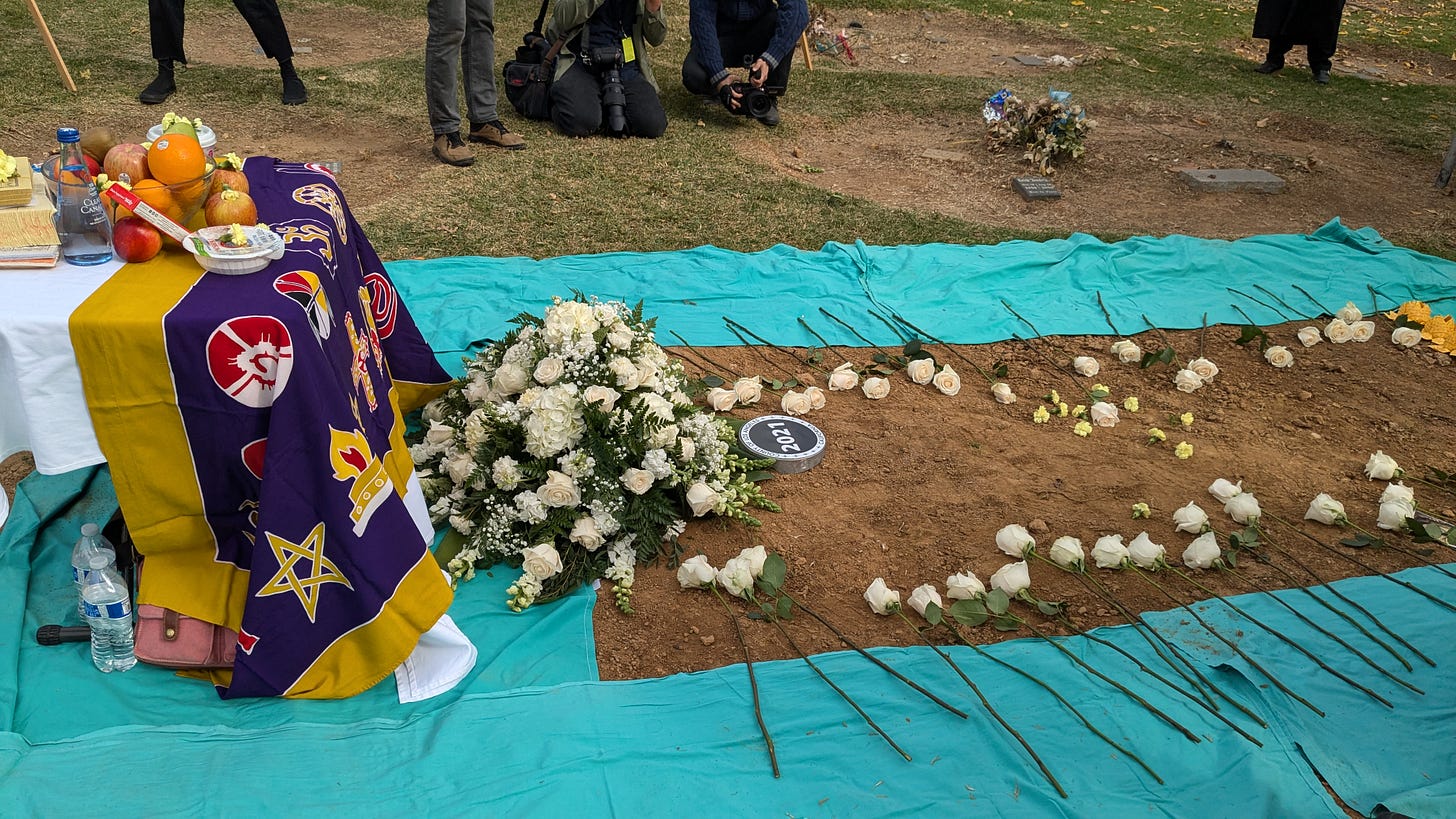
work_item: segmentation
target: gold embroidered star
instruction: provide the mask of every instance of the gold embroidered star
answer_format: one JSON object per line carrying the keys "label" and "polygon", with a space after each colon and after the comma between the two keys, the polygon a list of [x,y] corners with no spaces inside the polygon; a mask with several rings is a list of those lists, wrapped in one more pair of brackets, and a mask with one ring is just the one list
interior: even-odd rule
{"label": "gold embroidered star", "polygon": [[[301,544],[295,544],[270,532],[266,533],[269,545],[280,565],[279,571],[257,592],[257,598],[290,592],[297,595],[311,623],[315,620],[318,587],[326,583],[340,583],[352,590],[352,586],[333,562],[323,555],[325,525],[320,521]],[[305,558],[312,566],[311,574],[305,577],[299,577],[295,569],[296,563]]]}

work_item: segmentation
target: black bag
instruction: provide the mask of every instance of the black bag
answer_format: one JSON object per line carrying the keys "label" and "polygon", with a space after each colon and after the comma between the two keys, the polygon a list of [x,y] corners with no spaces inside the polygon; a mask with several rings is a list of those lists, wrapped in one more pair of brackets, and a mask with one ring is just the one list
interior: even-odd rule
{"label": "black bag", "polygon": [[550,119],[550,89],[555,71],[555,58],[564,44],[564,39],[551,44],[541,34],[549,0],[543,0],[534,28],[524,36],[524,44],[517,47],[515,59],[507,61],[503,67],[504,88],[506,97],[520,114],[528,119],[545,120]]}

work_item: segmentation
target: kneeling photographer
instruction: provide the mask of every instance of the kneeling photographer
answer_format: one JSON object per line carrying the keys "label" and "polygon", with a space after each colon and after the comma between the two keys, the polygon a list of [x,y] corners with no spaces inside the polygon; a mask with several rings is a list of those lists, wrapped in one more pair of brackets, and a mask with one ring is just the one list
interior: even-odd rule
{"label": "kneeling photographer", "polygon": [[567,44],[560,54],[550,93],[552,121],[566,136],[583,137],[602,131],[612,136],[660,137],[666,128],[667,120],[647,54],[647,46],[659,46],[665,39],[667,28],[661,0],[557,0],[547,35],[549,41],[564,36]]}
{"label": "kneeling photographer", "polygon": [[[753,117],[769,127],[780,122],[777,99],[786,91],[794,49],[808,22],[807,0],[691,0],[689,10],[690,47],[682,69],[683,86],[693,94],[717,97],[730,112]],[[738,82],[730,73],[729,59],[735,68],[741,66],[747,69],[747,82]]]}

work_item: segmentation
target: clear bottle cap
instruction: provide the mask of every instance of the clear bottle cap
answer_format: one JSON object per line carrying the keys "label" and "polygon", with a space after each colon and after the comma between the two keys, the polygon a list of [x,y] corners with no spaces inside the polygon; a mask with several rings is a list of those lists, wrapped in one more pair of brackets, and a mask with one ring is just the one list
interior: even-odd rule
{"label": "clear bottle cap", "polygon": [[93,523],[85,523],[81,528],[81,534],[85,537],[96,537],[99,533],[99,527]]}
{"label": "clear bottle cap", "polygon": [[88,560],[88,566],[92,569],[103,569],[109,566],[110,562],[104,554],[92,554]]}

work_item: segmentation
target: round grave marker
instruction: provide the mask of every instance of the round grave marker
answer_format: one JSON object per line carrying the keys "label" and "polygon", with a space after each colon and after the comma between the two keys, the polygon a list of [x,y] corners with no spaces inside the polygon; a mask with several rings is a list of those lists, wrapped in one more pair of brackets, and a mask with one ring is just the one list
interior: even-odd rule
{"label": "round grave marker", "polygon": [[817,465],[823,458],[826,440],[821,430],[806,421],[787,415],[766,415],[747,421],[739,430],[739,443],[756,457],[772,459],[775,463],[774,469],[781,473],[794,473],[806,471]]}

